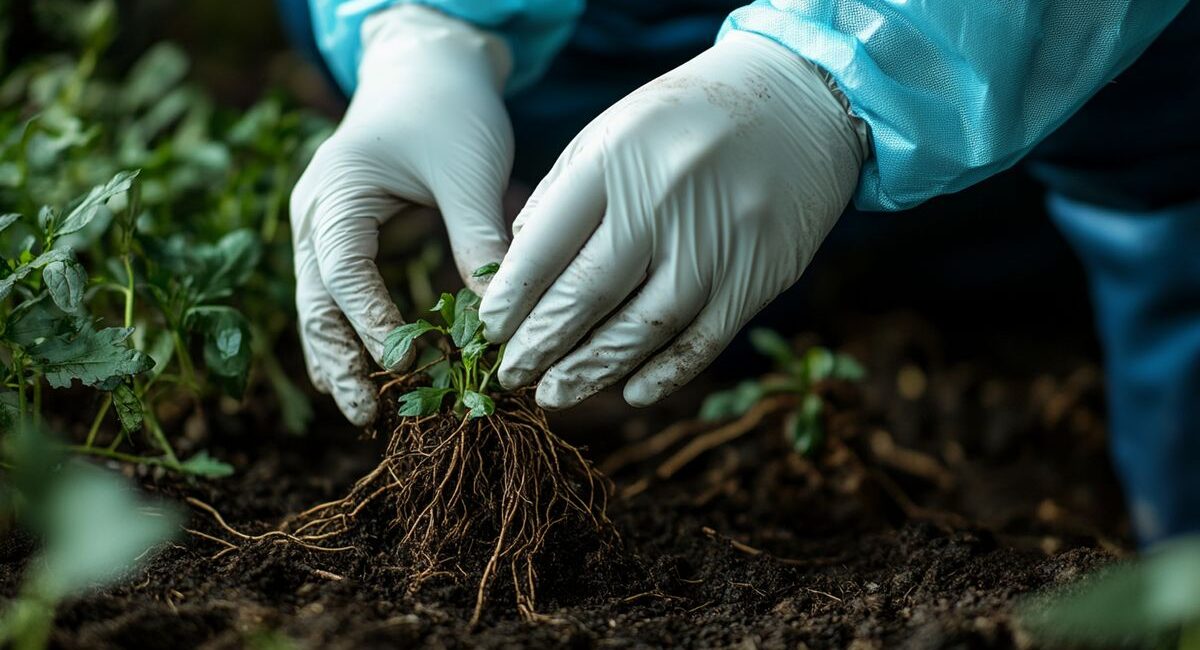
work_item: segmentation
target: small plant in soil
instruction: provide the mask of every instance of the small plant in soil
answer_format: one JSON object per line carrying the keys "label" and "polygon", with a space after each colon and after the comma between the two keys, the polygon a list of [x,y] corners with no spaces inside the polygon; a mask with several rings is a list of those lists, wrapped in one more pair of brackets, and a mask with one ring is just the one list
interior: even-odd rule
{"label": "small plant in soil", "polygon": [[829,380],[860,381],[865,375],[864,369],[854,358],[817,345],[799,354],[790,343],[776,332],[763,328],[755,328],[749,332],[750,341],[756,350],[774,361],[776,372],[760,378],[745,380],[732,389],[710,394],[702,404],[699,416],[701,420],[713,422],[740,417],[769,396],[790,394],[799,396],[799,403],[786,419],[784,431],[792,447],[800,454],[811,457],[819,452],[825,441],[823,416],[827,404],[815,388],[822,382]]}
{"label": "small plant in soil", "polygon": [[[515,608],[526,619],[537,619],[539,568],[548,565],[580,567],[583,554],[602,553],[618,540],[606,513],[610,484],[576,448],[554,434],[528,391],[506,392],[492,379],[504,352],[484,339],[478,312],[479,297],[466,288],[453,295],[443,294],[432,312],[435,323],[423,319],[396,329],[386,341],[387,362],[404,358],[420,337],[435,339],[415,371],[391,377],[381,387],[382,401],[396,406],[380,420],[391,435],[384,459],[342,499],[317,506],[295,516],[268,536],[281,537],[310,549],[335,553],[357,550],[375,555],[373,563],[406,568],[410,592],[439,577],[471,586],[475,593],[472,624],[478,621],[497,584],[508,585]],[[495,272],[495,264],[478,270],[480,277]]]}

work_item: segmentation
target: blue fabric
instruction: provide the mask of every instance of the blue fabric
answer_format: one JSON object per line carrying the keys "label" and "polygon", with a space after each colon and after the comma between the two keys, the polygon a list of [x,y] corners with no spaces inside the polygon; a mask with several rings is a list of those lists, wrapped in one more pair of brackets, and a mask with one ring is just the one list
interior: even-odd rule
{"label": "blue fabric", "polygon": [[1053,219],[1082,259],[1089,278],[1105,360],[1110,417],[1111,447],[1138,533],[1145,545],[1173,536],[1200,531],[1200,252],[1200,202],[1144,213],[1106,210],[1054,195],[1048,203]]}
{"label": "blue fabric", "polygon": [[357,69],[361,54],[361,26],[366,17],[379,10],[399,4],[418,4],[432,8],[498,34],[506,40],[512,54],[514,67],[507,86],[509,92],[519,91],[536,80],[568,39],[583,8],[584,0],[309,0],[316,43],[342,90],[348,95],[352,95],[357,84]]}
{"label": "blue fabric", "polygon": [[846,94],[855,112],[871,126],[875,156],[864,166],[854,203],[864,210],[897,210],[911,207],[937,195],[960,190],[1014,164],[1136,58],[1179,12],[1187,0],[1006,0],[954,2],[879,0],[759,0],[732,13],[721,31],[743,30],[771,38],[827,70]]}

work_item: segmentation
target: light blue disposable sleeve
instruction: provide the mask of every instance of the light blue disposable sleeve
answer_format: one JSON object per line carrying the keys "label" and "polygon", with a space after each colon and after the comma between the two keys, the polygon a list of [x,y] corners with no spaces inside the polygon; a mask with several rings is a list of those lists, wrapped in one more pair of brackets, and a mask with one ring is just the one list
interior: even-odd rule
{"label": "light blue disposable sleeve", "polygon": [[1186,0],[759,0],[732,12],[720,31],[737,30],[756,33],[774,40],[827,70],[847,97],[855,113],[870,125],[874,156],[864,165],[854,203],[863,210],[902,210],[938,195],[958,191],[1016,163],[1137,57],[1186,4]]}
{"label": "light blue disposable sleeve", "polygon": [[511,93],[531,84],[540,76],[570,36],[584,7],[584,0],[309,0],[316,42],[335,79],[347,95],[352,95],[357,84],[357,70],[361,55],[361,26],[366,17],[379,10],[399,4],[417,4],[429,7],[499,35],[505,39],[513,56],[513,70],[505,90]]}

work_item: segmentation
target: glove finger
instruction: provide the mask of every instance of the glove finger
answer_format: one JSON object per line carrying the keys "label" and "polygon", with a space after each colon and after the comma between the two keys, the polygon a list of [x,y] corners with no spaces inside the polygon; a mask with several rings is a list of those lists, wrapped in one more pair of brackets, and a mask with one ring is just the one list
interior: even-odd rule
{"label": "glove finger", "polygon": [[447,199],[438,198],[438,205],[446,225],[452,251],[459,274],[466,286],[482,296],[492,277],[477,278],[472,274],[486,264],[502,262],[508,249],[509,243],[504,220],[502,188],[496,187],[491,191],[485,190],[473,195],[465,195],[458,193],[443,193],[453,198]]}
{"label": "glove finger", "polygon": [[728,291],[718,289],[717,293],[700,312],[694,321],[665,349],[654,356],[630,378],[623,391],[624,399],[632,406],[646,406],[657,402],[692,380],[722,352],[741,328],[757,310],[744,310]]}
{"label": "glove finger", "polygon": [[296,291],[296,303],[299,325],[299,336],[306,367],[313,385],[321,393],[328,394],[331,389],[309,341],[308,333],[309,327],[321,328],[319,322],[310,326],[310,321],[318,321],[327,320],[331,314],[337,314],[337,306],[328,294],[320,277],[318,266],[309,245],[299,243],[294,256],[295,271],[297,280]]}
{"label": "glove finger", "polygon": [[633,372],[637,367],[692,322],[703,307],[709,291],[694,279],[678,273],[679,265],[665,265],[654,272],[641,290],[628,303],[599,327],[585,343],[571,352],[547,371],[538,386],[536,397],[539,405],[548,409],[561,409],[576,405]]}
{"label": "glove finger", "polygon": [[[377,253],[379,220],[371,214],[384,214],[394,206],[389,196],[370,201],[358,200],[348,215],[318,215],[311,235],[316,258],[325,287],[371,357],[382,366],[384,342],[389,332],[404,323],[379,273],[374,260]],[[412,362],[411,352],[391,369],[405,368]]]}
{"label": "glove finger", "polygon": [[631,231],[628,219],[610,213],[583,247],[520,325],[508,343],[498,377],[502,385],[513,388],[528,384],[573,347],[603,318],[624,302],[643,280],[650,255],[649,238]]}
{"label": "glove finger", "polygon": [[593,157],[580,158],[566,169],[546,188],[540,200],[525,219],[521,232],[514,239],[502,266],[492,280],[480,305],[480,315],[485,325],[485,336],[494,343],[507,341],[541,298],[542,294],[576,256],[602,219],[606,203],[603,172],[599,160]]}

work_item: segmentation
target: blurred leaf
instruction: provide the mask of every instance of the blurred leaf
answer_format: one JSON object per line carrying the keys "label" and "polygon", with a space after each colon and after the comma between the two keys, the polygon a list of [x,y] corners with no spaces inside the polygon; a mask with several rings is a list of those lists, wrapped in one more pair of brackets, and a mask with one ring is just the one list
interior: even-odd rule
{"label": "blurred leaf", "polygon": [[827,348],[815,346],[808,349],[803,356],[803,365],[808,381],[814,383],[828,379],[832,375],[835,365],[834,356]]}
{"label": "blurred leaf", "polygon": [[240,397],[245,387],[251,359],[250,330],[249,323],[239,311],[229,306],[217,305],[206,305],[190,308],[185,317],[185,326],[189,331],[201,333],[204,337],[204,358],[207,369],[222,379],[221,384],[229,395]]}
{"label": "blurred leaf", "polygon": [[223,478],[231,475],[235,472],[232,466],[212,457],[206,451],[201,450],[185,461],[181,465],[182,470],[190,474],[211,478]]}
{"label": "blurred leaf", "polygon": [[1193,536],[1166,543],[1137,561],[1121,564],[1085,578],[1081,582],[1027,600],[1019,610],[1019,621],[1037,638],[1046,643],[1068,643],[1106,645],[1126,644],[1132,641],[1146,644],[1185,625],[1200,624],[1200,536]]}
{"label": "blurred leaf", "polygon": [[834,366],[831,374],[834,379],[856,382],[864,379],[866,375],[865,369],[859,364],[857,360],[849,355],[842,353],[835,354]]}
{"label": "blurred leaf", "polygon": [[760,383],[754,380],[747,380],[740,383],[733,389],[714,393],[708,396],[702,405],[699,416],[704,421],[718,421],[738,417],[747,412],[765,396],[765,389]]}
{"label": "blurred leaf", "polygon": [[11,225],[20,219],[21,219],[22,215],[18,213],[9,213],[7,214],[0,215],[0,232],[6,229]]}
{"label": "blurred leaf", "polygon": [[807,457],[812,457],[819,451],[824,441],[824,428],[822,420],[823,402],[819,396],[814,394],[807,394],[800,405],[789,418],[788,435],[794,449],[799,453]]}
{"label": "blurred leaf", "polygon": [[147,50],[131,69],[121,94],[126,110],[135,111],[164,96],[186,76],[189,66],[188,56],[175,45],[168,43],[159,43]]}
{"label": "blurred leaf", "polygon": [[786,339],[773,330],[762,328],[754,328],[748,333],[752,345],[759,353],[771,359],[782,368],[786,368],[796,358],[791,346]]}

